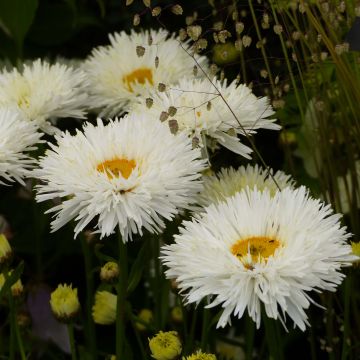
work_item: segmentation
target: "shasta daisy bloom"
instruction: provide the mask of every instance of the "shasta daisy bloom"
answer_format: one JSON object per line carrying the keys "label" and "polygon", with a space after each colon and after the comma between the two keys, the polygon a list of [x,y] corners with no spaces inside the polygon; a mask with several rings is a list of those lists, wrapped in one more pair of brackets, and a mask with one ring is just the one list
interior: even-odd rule
{"label": "shasta daisy bloom", "polygon": [[33,167],[36,161],[26,153],[32,150],[35,150],[35,145],[40,142],[42,134],[36,130],[38,130],[36,125],[23,120],[22,115],[17,112],[8,109],[0,108],[0,184],[5,184],[5,182],[11,182],[15,180],[22,184],[24,184],[23,178],[30,174],[29,170]]}
{"label": "shasta daisy bloom", "polygon": [[199,195],[199,204],[206,207],[212,203],[218,203],[222,201],[247,187],[251,189],[257,188],[260,191],[267,189],[272,196],[280,189],[281,190],[288,186],[293,187],[295,183],[290,176],[281,171],[277,171],[274,175],[273,169],[265,169],[257,165],[240,166],[236,171],[233,167],[227,168],[223,168],[220,172],[215,175],[207,176],[203,176],[204,184],[204,189]]}
{"label": "shasta daisy bloom", "polygon": [[143,98],[140,105],[135,105],[133,110],[141,112],[145,111],[157,118],[168,122],[176,118],[179,131],[187,133],[191,137],[197,136],[200,146],[211,146],[211,141],[206,141],[207,145],[203,143],[206,138],[216,142],[232,151],[245,157],[250,158],[251,149],[240,142],[237,135],[250,135],[256,133],[257,129],[261,128],[275,130],[279,130],[280,126],[275,123],[276,119],[269,119],[274,113],[267,97],[257,98],[247,86],[242,84],[237,85],[235,80],[228,85],[226,80],[221,82],[214,78],[212,82],[208,78],[197,79],[182,78],[176,86],[171,87],[165,92],[154,91],[150,95],[153,102],[150,109],[146,108],[146,102]]}
{"label": "shasta daisy bloom", "polygon": [[344,278],[340,267],[349,265],[357,258],[351,254],[351,246],[346,243],[350,236],[340,224],[340,215],[334,214],[330,206],[311,198],[304,186],[294,190],[288,187],[272,196],[268,190],[261,191],[246,189],[218,204],[208,206],[203,213],[191,221],[185,221],[179,235],[175,235],[175,243],[162,248],[162,261],[168,268],[166,274],[168,278],[176,279],[179,288],[188,303],[197,303],[208,296],[211,300],[209,307],[221,304],[223,311],[217,326],[222,327],[229,323],[231,314],[241,318],[246,310],[259,328],[261,321],[261,303],[268,317],[285,321],[286,314],[291,318],[296,326],[303,330],[309,325],[305,311],[312,301],[308,292],[327,290],[334,291]]}
{"label": "shasta daisy bloom", "polygon": [[84,90],[85,82],[85,75],[83,71],[71,67],[64,64],[56,63],[52,65],[45,61],[39,59],[33,62],[24,64],[21,71],[15,68],[12,70],[3,70],[0,74],[0,106],[5,106],[12,107],[19,110],[27,120],[35,121],[41,128],[44,132],[53,133],[55,129],[48,120],[55,118],[69,117],[80,118],[84,118],[85,101],[87,96]]}
{"label": "shasta daisy bloom", "polygon": [[39,160],[39,168],[33,172],[43,183],[38,186],[37,200],[41,201],[61,197],[64,201],[49,211],[56,212],[56,217],[52,224],[53,232],[74,218],[78,222],[75,228],[75,237],[92,219],[97,219],[97,227],[102,237],[110,235],[118,227],[125,242],[134,233],[142,233],[144,228],[152,233],[160,231],[164,226],[164,219],[170,220],[181,210],[189,207],[189,204],[195,201],[195,196],[202,188],[200,172],[205,168],[205,162],[200,159],[200,151],[192,148],[190,140],[185,136],[175,136],[170,133],[165,125],[157,121],[148,119],[144,116],[128,115],[120,120],[114,120],[105,126],[100,118],[95,126],[88,123],[84,127],[84,133],[78,131],[75,136],[65,133],[56,137],[58,145],[50,145],[51,149]]}
{"label": "shasta daisy bloom", "polygon": [[[90,100],[92,107],[101,110],[100,115],[114,116],[122,113],[128,106],[136,100],[139,95],[147,97],[148,90],[162,83],[167,85],[177,83],[182,76],[191,76],[194,65],[194,61],[181,46],[174,34],[169,34],[165,29],[138,32],[132,31],[129,36],[125,31],[109,35],[110,45],[96,48],[85,63],[84,68],[88,75],[89,83],[89,91],[92,96]],[[205,57],[197,56],[197,60],[203,68],[207,68],[207,61]],[[188,51],[189,47],[188,42],[181,45]],[[150,36],[152,40],[152,45],[147,44]]]}

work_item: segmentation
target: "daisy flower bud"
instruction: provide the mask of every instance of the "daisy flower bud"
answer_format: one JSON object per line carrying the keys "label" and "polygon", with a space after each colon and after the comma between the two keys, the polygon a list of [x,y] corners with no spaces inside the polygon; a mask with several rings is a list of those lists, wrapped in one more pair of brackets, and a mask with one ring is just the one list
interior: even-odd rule
{"label": "daisy flower bud", "polygon": [[95,302],[92,309],[92,315],[95,323],[103,325],[108,325],[114,323],[116,319],[117,300],[117,296],[107,291],[97,291],[95,295]]}
{"label": "daisy flower bud", "polygon": [[142,331],[146,330],[146,325],[150,324],[153,320],[153,314],[151,310],[146,308],[141,310],[140,311],[138,315],[137,315],[140,321],[136,321],[135,324],[136,328],[140,331]]}
{"label": "daisy flower bud", "polygon": [[8,263],[12,256],[12,250],[10,245],[5,235],[4,234],[0,234],[0,266],[6,263]]}
{"label": "daisy flower bud", "polygon": [[208,353],[204,353],[200,350],[197,351],[197,352],[189,356],[183,357],[183,360],[217,360],[216,356],[213,354]]}
{"label": "daisy flower bud", "polygon": [[176,322],[177,323],[181,323],[183,320],[183,311],[181,307],[180,306],[177,306],[173,307],[170,314],[171,316],[172,321]]}
{"label": "daisy flower bud", "polygon": [[118,279],[119,273],[119,267],[117,263],[115,262],[110,261],[103,265],[100,270],[100,277],[101,281],[109,283],[113,283],[114,282]]}
{"label": "daisy flower bud", "polygon": [[52,311],[54,315],[59,321],[64,322],[68,322],[72,320],[78,313],[80,309],[80,305],[76,288],[72,288],[73,285],[61,284],[51,293],[50,300],[50,304]]}
{"label": "daisy flower bud", "polygon": [[152,355],[155,360],[175,360],[181,353],[182,349],[182,345],[180,340],[176,331],[170,331],[166,332],[160,331],[157,335],[150,339],[149,340],[149,345]]}
{"label": "daisy flower bud", "polygon": [[[11,292],[13,297],[19,297],[23,294],[24,290],[23,285],[21,279],[18,279],[11,287]],[[1,290],[5,283],[6,279],[3,273],[1,273],[0,276],[0,290]],[[12,269],[8,274],[8,276],[10,276],[12,272]]]}

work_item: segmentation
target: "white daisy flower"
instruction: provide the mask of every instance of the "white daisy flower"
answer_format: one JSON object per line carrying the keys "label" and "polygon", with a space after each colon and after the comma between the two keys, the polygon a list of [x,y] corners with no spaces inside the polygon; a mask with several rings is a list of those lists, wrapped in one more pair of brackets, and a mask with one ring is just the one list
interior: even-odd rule
{"label": "white daisy flower", "polygon": [[[100,116],[116,116],[128,109],[128,105],[136,101],[139,95],[146,97],[148,90],[162,83],[167,85],[177,83],[182,76],[191,76],[194,65],[194,61],[181,46],[174,34],[170,35],[165,29],[138,32],[132,31],[130,35],[123,31],[109,36],[110,45],[96,48],[84,65],[84,69],[87,73],[90,82],[89,91],[92,96],[90,100],[91,106],[101,110]],[[205,57],[196,56],[198,62],[203,68],[207,68],[207,61]],[[189,43],[182,43],[184,49],[189,50]],[[145,51],[142,56],[138,56],[139,48]],[[152,39],[152,45],[148,45],[149,35]],[[156,68],[156,59],[160,60]]]}
{"label": "white daisy flower", "polygon": [[7,182],[11,182],[15,180],[24,185],[23,178],[30,174],[29,170],[33,167],[36,162],[36,160],[29,156],[27,152],[36,149],[35,145],[40,142],[42,134],[37,131],[37,126],[33,123],[23,120],[22,116],[18,112],[3,108],[0,108],[0,184],[5,184],[3,180]]}
{"label": "white daisy flower", "polygon": [[84,72],[66,65],[57,63],[52,65],[45,61],[38,60],[24,64],[21,72],[15,68],[11,71],[7,70],[3,70],[0,74],[0,106],[12,107],[21,112],[26,119],[36,122],[42,130],[49,133],[53,133],[56,129],[47,120],[64,117],[84,118],[84,112],[87,96],[84,90],[86,81]]}
{"label": "white daisy flower", "polygon": [[289,186],[293,188],[295,184],[294,180],[288,175],[281,171],[277,171],[274,175],[273,169],[265,169],[256,165],[253,166],[249,164],[246,167],[242,166],[236,170],[233,168],[223,168],[215,175],[207,176],[203,176],[204,185],[204,189],[199,195],[199,204],[205,207],[213,203],[218,203],[222,201],[247,187],[251,189],[257,188],[260,191],[269,190],[272,197],[279,189],[281,190]]}
{"label": "white daisy flower", "polygon": [[192,149],[190,140],[185,136],[172,136],[164,124],[157,121],[148,119],[143,116],[128,115],[120,120],[113,120],[106,127],[99,118],[96,126],[89,124],[84,125],[84,133],[78,131],[75,136],[65,133],[56,137],[58,145],[51,145],[51,149],[39,160],[40,166],[33,174],[45,182],[38,186],[37,200],[42,201],[59,197],[64,198],[62,203],[49,211],[56,212],[56,217],[52,224],[52,231],[57,230],[72,219],[78,221],[75,230],[75,237],[92,219],[97,218],[97,227],[102,237],[110,235],[118,226],[125,242],[134,233],[142,233],[142,227],[154,234],[164,227],[164,219],[170,220],[182,209],[188,208],[190,202],[194,202],[195,196],[202,188],[200,172],[204,169],[205,163],[200,159],[200,151]]}
{"label": "white daisy flower", "polygon": [[[146,102],[142,98],[142,103],[134,107],[135,111],[148,113],[159,119],[169,121],[176,118],[179,130],[185,132],[190,136],[196,136],[200,142],[200,146],[206,146],[203,142],[206,136],[232,151],[245,157],[250,158],[251,149],[239,141],[237,134],[246,135],[254,134],[260,128],[275,130],[280,130],[280,126],[274,123],[276,119],[269,119],[274,113],[267,97],[257,98],[247,86],[242,84],[237,85],[235,80],[228,85],[226,79],[223,83],[213,78],[213,84],[207,79],[194,79],[182,78],[178,85],[170,88],[165,92],[151,92],[153,103],[150,109],[146,109]],[[169,116],[164,119],[164,115],[170,115],[176,109],[175,117]],[[222,93],[223,99],[218,93]]]}
{"label": "white daisy flower", "polygon": [[304,187],[294,190],[288,187],[272,196],[268,190],[261,191],[248,189],[235,194],[224,202],[207,207],[204,213],[191,221],[185,221],[179,235],[175,235],[175,244],[162,247],[162,261],[168,268],[166,274],[168,278],[174,278],[188,303],[199,303],[203,298],[210,297],[211,301],[209,307],[221,304],[224,310],[216,326],[223,327],[229,322],[232,313],[240,319],[246,310],[259,328],[261,320],[261,303],[268,318],[279,319],[283,322],[286,313],[302,331],[309,325],[305,311],[312,301],[308,293],[312,290],[318,291],[325,290],[335,291],[336,287],[342,282],[344,276],[340,271],[342,266],[348,266],[356,258],[351,253],[351,247],[346,241],[350,236],[340,224],[340,215],[334,214],[330,206],[310,197]]}

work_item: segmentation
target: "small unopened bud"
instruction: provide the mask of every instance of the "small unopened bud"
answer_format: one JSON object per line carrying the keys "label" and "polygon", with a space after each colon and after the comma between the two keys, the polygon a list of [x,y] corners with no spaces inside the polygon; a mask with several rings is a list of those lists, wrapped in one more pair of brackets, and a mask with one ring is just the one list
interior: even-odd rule
{"label": "small unopened bud", "polygon": [[242,42],[242,43],[245,48],[250,46],[252,41],[252,38],[249,36],[245,35],[244,37],[243,35]]}
{"label": "small unopened bud", "polygon": [[268,77],[268,73],[267,70],[263,69],[260,71],[260,76],[266,79]]}
{"label": "small unopened bud", "polygon": [[152,10],[152,16],[155,17],[159,16],[162,10],[160,6],[156,6],[158,7],[154,7]]}
{"label": "small unopened bud", "polygon": [[274,25],[273,29],[275,33],[275,34],[279,35],[283,32],[283,28],[282,25],[278,24],[276,25]]}
{"label": "small unopened bud", "polygon": [[210,111],[212,106],[212,104],[210,101],[208,102],[206,107],[208,111]]}
{"label": "small unopened bud", "polygon": [[133,20],[133,24],[134,26],[138,26],[140,23],[140,16],[139,14],[135,14]]}
{"label": "small unopened bud", "polygon": [[177,111],[177,110],[174,106],[170,106],[168,109],[168,112],[169,116],[174,117]]}
{"label": "small unopened bud", "polygon": [[160,115],[160,121],[163,122],[167,120],[169,116],[169,115],[166,111],[162,111]]}
{"label": "small unopened bud", "polygon": [[171,7],[171,12],[176,15],[182,15],[183,13],[183,8],[180,6],[182,5],[176,4]]}
{"label": "small unopened bud", "polygon": [[143,2],[146,7],[150,7],[151,5],[151,0],[143,0]]}
{"label": "small unopened bud", "polygon": [[153,99],[151,98],[146,98],[146,104],[147,108],[151,109],[150,108],[152,107],[153,103]]}
{"label": "small unopened bud", "polygon": [[158,90],[159,92],[163,92],[166,91],[166,85],[163,83],[159,83],[158,86]]}
{"label": "small unopened bud", "polygon": [[128,6],[132,4],[134,0],[126,0],[126,6]]}
{"label": "small unopened bud", "polygon": [[145,48],[142,46],[137,46],[136,48],[136,52],[138,57],[142,57],[143,56],[145,52]]}
{"label": "small unopened bud", "polygon": [[31,322],[31,318],[28,312],[24,311],[19,311],[16,315],[16,319],[17,323],[20,328],[26,328],[30,326]]}
{"label": "small unopened bud", "polygon": [[182,345],[177,332],[175,331],[171,331],[165,332],[161,331],[156,334],[153,338],[149,339],[149,345],[152,356],[152,358],[159,360],[171,360],[178,359],[182,351]]}
{"label": "small unopened bud", "polygon": [[112,261],[109,261],[101,267],[100,272],[100,277],[101,281],[109,283],[113,283],[114,282],[118,279],[119,273],[119,267],[117,263]]}
{"label": "small unopened bud", "polygon": [[169,123],[170,132],[175,135],[178,132],[179,128],[177,120],[173,119],[171,119],[170,121],[169,119],[168,125]]}
{"label": "small unopened bud", "polygon": [[192,40],[197,41],[199,38],[202,32],[202,29],[200,25],[192,25],[187,27],[187,33]]}
{"label": "small unopened bud", "polygon": [[140,331],[145,331],[147,327],[147,325],[149,325],[152,323],[153,319],[153,314],[151,310],[149,309],[143,309],[139,312],[138,317],[138,319],[141,321],[136,321],[135,324],[136,328]]}
{"label": "small unopened bud", "polygon": [[155,63],[155,68],[158,68],[159,64],[159,58],[160,57],[156,56],[154,61]]}
{"label": "small unopened bud", "polygon": [[95,295],[95,299],[94,304],[92,308],[92,316],[96,324],[107,325],[114,323],[116,319],[117,303],[117,296],[113,294],[108,291],[97,291]]}
{"label": "small unopened bud", "polygon": [[183,312],[181,307],[179,306],[175,306],[171,311],[171,317],[172,321],[176,322],[177,323],[181,323],[183,320]]}
{"label": "small unopened bud", "polygon": [[240,35],[243,32],[244,28],[244,23],[240,22],[237,22],[235,25],[235,29],[236,33]]}
{"label": "small unopened bud", "polygon": [[80,309],[80,305],[77,293],[77,288],[72,289],[72,285],[60,284],[55,291],[51,293],[50,301],[50,305],[53,313],[56,318],[60,321],[65,323],[71,321],[78,313]]}
{"label": "small unopened bud", "polygon": [[180,41],[184,41],[187,37],[187,33],[185,29],[181,28],[179,31],[179,37]]}
{"label": "small unopened bud", "polygon": [[276,86],[279,82],[279,77],[278,74],[275,78],[274,82]]}
{"label": "small unopened bud", "polygon": [[208,44],[207,40],[203,38],[200,39],[194,44],[196,52],[197,51],[198,52],[202,50],[206,49],[206,48]]}
{"label": "small unopened bud", "polygon": [[[24,288],[23,290],[23,285],[21,279],[18,279],[11,287],[11,292],[13,297],[19,297],[23,294]],[[6,281],[6,278],[2,272],[0,275],[0,292]],[[8,271],[8,276],[10,276],[12,272],[12,269],[9,273]]]}
{"label": "small unopened bud", "polygon": [[243,46],[242,41],[241,39],[237,39],[234,44],[236,49],[236,50],[241,51]]}
{"label": "small unopened bud", "polygon": [[218,34],[218,38],[221,43],[225,43],[227,38],[231,37],[231,33],[229,31],[225,30],[221,30]]}
{"label": "small unopened bud", "polygon": [[6,263],[8,263],[12,256],[12,250],[10,245],[5,235],[4,234],[0,234],[0,266]]}

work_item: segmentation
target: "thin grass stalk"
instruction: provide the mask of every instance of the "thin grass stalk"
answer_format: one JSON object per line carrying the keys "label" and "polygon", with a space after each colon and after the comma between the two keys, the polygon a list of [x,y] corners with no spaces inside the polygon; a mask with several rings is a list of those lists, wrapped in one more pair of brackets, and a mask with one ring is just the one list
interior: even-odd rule
{"label": "thin grass stalk", "polygon": [[348,342],[349,338],[351,322],[350,321],[350,311],[351,287],[351,274],[348,274],[347,278],[345,280],[345,285],[344,283],[345,288],[344,295],[344,327],[343,334],[342,351],[341,360],[345,360],[348,359],[349,351],[350,351]]}
{"label": "thin grass stalk", "polygon": [[89,245],[83,233],[80,237],[81,241],[82,250],[84,258],[85,275],[86,285],[86,298],[85,303],[86,309],[86,322],[85,331],[87,347],[90,353],[89,356],[95,360],[97,352],[96,338],[95,325],[92,318],[92,300],[94,296],[94,285],[93,280],[92,261],[92,257],[90,252]]}
{"label": "thin grass stalk", "polygon": [[119,230],[118,239],[118,262],[120,273],[118,278],[117,291],[117,297],[116,320],[116,359],[127,359],[125,350],[126,346],[126,341],[125,331],[126,325],[125,321],[127,281],[128,272],[127,255],[127,247],[123,240],[121,234]]}

